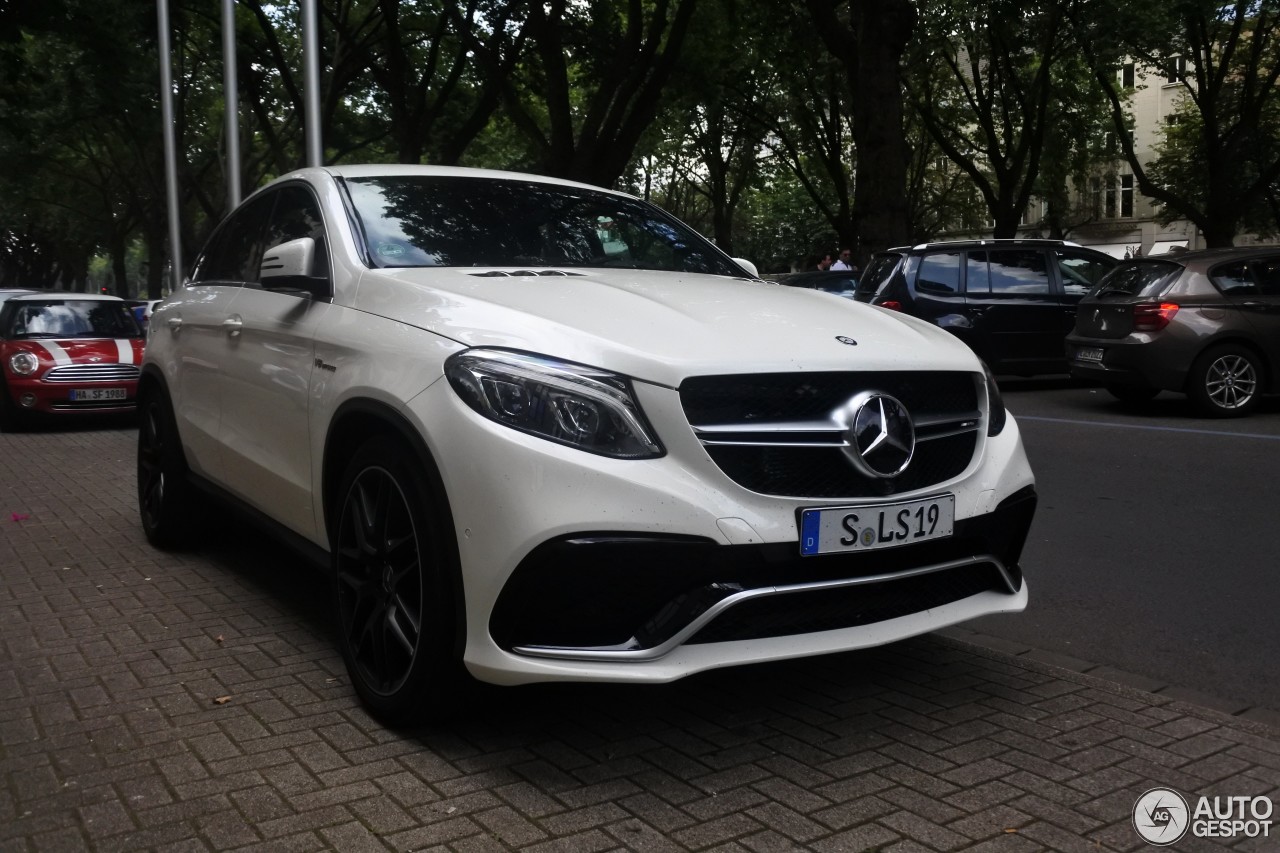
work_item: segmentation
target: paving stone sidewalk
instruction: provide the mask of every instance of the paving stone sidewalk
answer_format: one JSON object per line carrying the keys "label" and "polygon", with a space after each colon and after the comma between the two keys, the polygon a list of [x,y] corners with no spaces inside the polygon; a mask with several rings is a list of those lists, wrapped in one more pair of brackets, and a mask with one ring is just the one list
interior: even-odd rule
{"label": "paving stone sidewalk", "polygon": [[[137,527],[133,472],[134,429],[112,426],[0,436],[0,851],[124,850],[669,851],[1129,851],[1149,849],[1132,826],[1133,803],[1150,787],[1169,786],[1187,795],[1267,796],[1280,805],[1280,730],[1157,694],[947,637],[929,636],[878,650],[713,673],[658,687],[548,685],[488,692],[491,701],[466,719],[431,729],[391,731],[368,717],[356,703],[331,634],[323,583],[285,550],[225,519],[206,548],[177,556],[151,550]],[[1280,838],[1191,839],[1176,850],[1280,850]]]}

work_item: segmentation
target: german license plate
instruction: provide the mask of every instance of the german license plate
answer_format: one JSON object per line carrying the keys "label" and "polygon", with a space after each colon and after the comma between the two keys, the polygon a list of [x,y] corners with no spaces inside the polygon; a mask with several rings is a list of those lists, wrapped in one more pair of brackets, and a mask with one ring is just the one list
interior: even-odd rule
{"label": "german license plate", "polygon": [[1102,362],[1104,350],[1101,348],[1090,348],[1082,347],[1076,349],[1075,356],[1076,360],[1081,361]]}
{"label": "german license plate", "polygon": [[74,402],[96,402],[103,401],[124,400],[128,397],[125,388],[94,388],[92,389],[74,389],[70,391],[70,400]]}
{"label": "german license plate", "polygon": [[914,501],[879,505],[806,509],[801,512],[801,554],[806,556],[830,553],[884,549],[948,537],[953,534],[955,497],[949,494]]}

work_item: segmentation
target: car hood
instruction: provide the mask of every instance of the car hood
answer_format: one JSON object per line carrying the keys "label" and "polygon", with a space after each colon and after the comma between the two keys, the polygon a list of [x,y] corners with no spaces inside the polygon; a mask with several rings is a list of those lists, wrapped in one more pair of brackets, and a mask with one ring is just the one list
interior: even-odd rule
{"label": "car hood", "polygon": [[689,376],[723,373],[857,370],[981,370],[967,346],[934,326],[899,313],[857,303],[836,295],[764,282],[705,275],[633,270],[520,271],[465,268],[431,269],[371,270],[361,278],[355,308],[433,331],[469,347],[499,347],[528,351],[603,368],[674,388]]}
{"label": "car hood", "polygon": [[142,362],[145,341],[142,337],[121,339],[79,337],[75,338],[19,338],[0,342],[7,357],[22,351],[33,353],[41,363],[39,374],[52,367],[88,364],[115,364],[136,365]]}

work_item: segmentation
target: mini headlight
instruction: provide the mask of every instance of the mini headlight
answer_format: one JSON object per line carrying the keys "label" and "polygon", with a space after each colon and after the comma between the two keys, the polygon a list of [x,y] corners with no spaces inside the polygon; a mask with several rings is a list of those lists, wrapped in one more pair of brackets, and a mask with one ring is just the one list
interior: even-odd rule
{"label": "mini headlight", "polygon": [[13,373],[23,376],[28,376],[34,374],[39,366],[39,361],[35,355],[29,352],[23,351],[12,355],[9,360],[9,366]]}
{"label": "mini headlight", "polygon": [[983,363],[985,382],[987,390],[989,414],[988,429],[988,436],[998,435],[1003,429],[1007,420],[1007,415],[1001,394],[995,379],[987,365]]}
{"label": "mini headlight", "polygon": [[499,350],[474,349],[457,353],[445,361],[445,373],[455,392],[477,412],[511,428],[589,452],[617,458],[632,459],[659,457],[664,452],[639,410],[626,379],[606,371],[531,354]]}

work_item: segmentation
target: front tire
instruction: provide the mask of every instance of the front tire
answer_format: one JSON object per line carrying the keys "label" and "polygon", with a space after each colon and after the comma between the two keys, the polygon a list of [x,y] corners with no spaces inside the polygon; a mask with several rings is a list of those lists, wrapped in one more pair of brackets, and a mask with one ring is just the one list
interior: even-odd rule
{"label": "front tire", "polygon": [[1258,405],[1265,379],[1261,361],[1253,351],[1242,346],[1230,344],[1212,348],[1204,352],[1195,361],[1188,377],[1187,393],[1195,408],[1203,415],[1220,418],[1239,417],[1250,414]]}
{"label": "front tire", "polygon": [[138,407],[137,491],[141,523],[148,541],[156,547],[166,550],[175,550],[189,545],[200,514],[197,497],[187,477],[188,470],[171,404],[166,394],[152,385],[141,392]]}
{"label": "front tire", "polygon": [[353,686],[369,711],[392,726],[443,719],[461,707],[466,680],[456,642],[458,619],[454,593],[457,559],[456,541],[441,498],[434,495],[412,452],[400,442],[382,436],[370,439],[354,454],[343,475],[335,521],[333,553],[334,594],[342,652]]}

